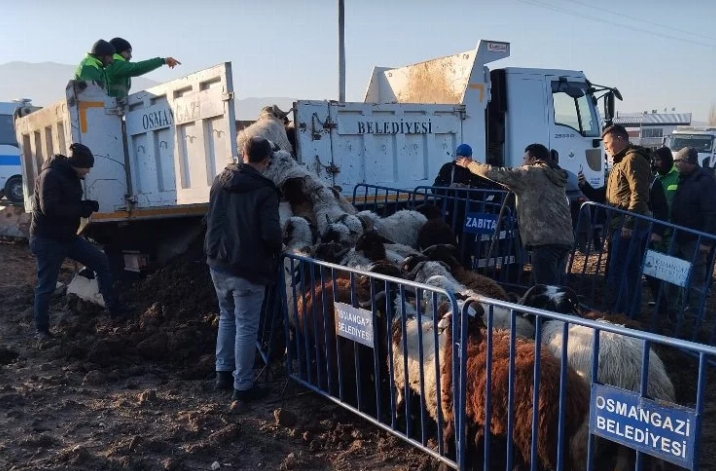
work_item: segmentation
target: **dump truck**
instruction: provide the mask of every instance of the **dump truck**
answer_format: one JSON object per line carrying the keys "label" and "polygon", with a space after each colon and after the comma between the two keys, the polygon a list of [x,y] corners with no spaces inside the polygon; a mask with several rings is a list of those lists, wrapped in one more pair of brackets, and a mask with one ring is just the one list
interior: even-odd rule
{"label": "dump truck", "polygon": [[[486,64],[509,56],[510,43],[481,40],[474,50],[396,69],[377,67],[373,71],[364,102],[298,100],[292,106],[297,134],[296,159],[350,196],[356,184],[367,183],[406,188],[431,184],[441,166],[452,159],[458,143],[472,144],[477,159],[484,161],[489,148],[502,158],[505,165],[518,165],[524,146],[532,142],[546,143],[559,157],[560,165],[575,173],[582,167],[587,178],[595,187],[603,184],[602,152],[596,94],[603,91],[607,120],[613,113],[614,89],[592,85],[581,72],[544,69],[486,69]],[[73,142],[86,144],[95,154],[95,166],[83,183],[86,198],[99,201],[99,211],[83,222],[80,231],[102,246],[119,272],[139,273],[160,265],[185,250],[203,231],[202,219],[206,212],[211,182],[224,167],[237,157],[232,63],[227,62],[127,96],[123,101],[110,97],[94,82],[69,81],[64,100],[16,118],[15,127],[21,151],[26,211],[31,211],[35,180],[45,160],[54,153],[66,153]]]}

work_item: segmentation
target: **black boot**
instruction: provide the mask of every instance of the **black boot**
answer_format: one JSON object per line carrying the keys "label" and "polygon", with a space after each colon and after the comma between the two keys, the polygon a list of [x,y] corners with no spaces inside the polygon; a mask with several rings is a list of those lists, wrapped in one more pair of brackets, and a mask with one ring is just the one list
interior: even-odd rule
{"label": "black boot", "polygon": [[233,390],[233,375],[231,371],[216,371],[216,377],[215,390]]}

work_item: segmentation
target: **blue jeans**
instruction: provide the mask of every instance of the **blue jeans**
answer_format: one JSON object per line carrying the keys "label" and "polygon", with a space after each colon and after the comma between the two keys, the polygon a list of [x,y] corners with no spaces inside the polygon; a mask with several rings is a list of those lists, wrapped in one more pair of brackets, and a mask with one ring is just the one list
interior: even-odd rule
{"label": "blue jeans", "polygon": [[609,248],[609,261],[607,279],[607,286],[609,293],[610,306],[613,313],[623,314],[632,317],[638,316],[641,310],[641,303],[642,289],[641,278],[642,272],[641,267],[645,251],[648,234],[648,229],[633,230],[632,237],[622,238],[620,230],[616,230],[612,233]]}
{"label": "blue jeans", "polygon": [[245,279],[211,268],[210,272],[217,295],[220,311],[216,350],[216,372],[223,372],[233,371],[234,383],[234,389],[242,391],[250,389],[253,385],[254,379],[253,369],[256,350],[256,344],[263,300],[265,295],[265,286],[252,283]]}
{"label": "blue jeans", "polygon": [[71,242],[61,242],[48,238],[33,236],[30,240],[30,248],[37,260],[37,283],[35,291],[34,308],[34,318],[36,329],[40,331],[47,331],[49,327],[49,311],[51,297],[55,290],[61,266],[66,257],[78,262],[96,273],[99,290],[103,297],[106,307],[111,311],[116,304],[116,300],[113,290],[113,280],[107,256],[96,248],[84,238],[78,237]]}

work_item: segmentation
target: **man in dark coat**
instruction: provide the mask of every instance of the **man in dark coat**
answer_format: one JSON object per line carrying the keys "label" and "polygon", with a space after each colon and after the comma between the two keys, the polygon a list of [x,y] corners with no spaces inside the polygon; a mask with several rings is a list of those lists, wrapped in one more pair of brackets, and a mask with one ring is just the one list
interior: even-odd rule
{"label": "man in dark coat", "polygon": [[30,231],[30,249],[37,259],[38,270],[34,304],[34,318],[38,339],[46,339],[52,337],[49,328],[49,316],[50,298],[55,290],[61,266],[65,258],[70,258],[82,264],[97,274],[98,286],[110,315],[115,318],[123,316],[127,309],[118,302],[112,287],[113,281],[107,256],[77,234],[81,218],[86,218],[100,209],[97,201],[83,199],[83,190],[81,182],[93,167],[94,159],[92,152],[84,144],[75,143],[70,146],[71,156],[55,155],[44,164],[36,182],[33,200]]}
{"label": "man in dark coat", "polygon": [[[712,172],[706,170],[699,166],[698,159],[698,150],[688,147],[680,150],[675,156],[674,161],[679,172],[679,181],[671,206],[671,222],[676,225],[703,232],[716,236],[716,181]],[[693,263],[689,277],[688,306],[697,312],[706,295],[707,271],[711,264],[710,255],[713,245],[713,239],[701,238],[692,233],[677,230],[674,235],[675,239],[675,245],[673,255]]]}
{"label": "man in dark coat", "polygon": [[244,143],[242,151],[243,163],[229,165],[215,179],[211,189],[204,249],[218,299],[220,312],[216,351],[216,389],[233,389],[232,400],[249,401],[265,396],[265,390],[254,383],[253,369],[262,304],[264,299],[266,286],[274,283],[278,275],[277,255],[282,251],[282,236],[279,218],[279,191],[273,183],[262,175],[268,165],[272,150],[268,140],[253,136]]}

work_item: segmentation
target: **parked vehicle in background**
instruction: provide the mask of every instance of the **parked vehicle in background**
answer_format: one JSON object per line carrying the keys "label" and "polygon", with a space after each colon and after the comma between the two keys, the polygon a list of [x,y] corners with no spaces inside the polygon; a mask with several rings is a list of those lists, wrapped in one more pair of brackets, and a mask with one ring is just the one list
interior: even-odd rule
{"label": "parked vehicle in background", "polygon": [[669,147],[674,155],[680,150],[685,147],[693,147],[699,152],[699,164],[703,167],[714,168],[716,165],[716,147],[713,142],[716,138],[716,127],[679,127],[665,138],[665,145]]}
{"label": "parked vehicle in background", "polygon": [[30,107],[30,99],[20,99],[12,102],[0,102],[0,196],[4,196],[7,200],[13,203],[23,203],[23,184],[20,153],[13,122],[15,110],[20,107]]}

